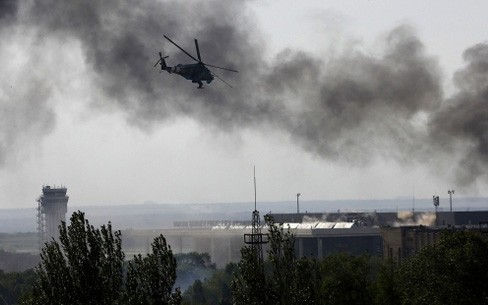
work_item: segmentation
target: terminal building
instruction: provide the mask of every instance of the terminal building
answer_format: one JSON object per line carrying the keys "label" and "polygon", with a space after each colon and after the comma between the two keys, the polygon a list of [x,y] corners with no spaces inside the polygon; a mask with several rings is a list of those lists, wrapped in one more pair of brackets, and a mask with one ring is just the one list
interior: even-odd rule
{"label": "terminal building", "polygon": [[[376,255],[399,262],[412,256],[423,248],[435,244],[445,230],[475,230],[488,232],[488,211],[462,211],[422,212],[405,211],[395,213],[391,212],[387,213],[341,213],[319,214],[274,214],[275,221],[281,222],[302,220],[302,226],[304,220],[319,219],[331,222],[345,221],[352,224],[351,229],[347,231],[338,232],[337,239],[332,239],[332,230],[321,232],[315,229],[315,235],[320,237],[322,245],[326,242],[331,250],[324,255],[336,252],[343,252],[355,255],[362,254]],[[314,244],[308,247],[304,244],[311,244],[311,239],[303,235],[297,234],[297,240],[299,244],[298,253],[302,253],[306,256],[311,256],[305,249],[313,250]],[[378,244],[381,249],[378,251]],[[319,256],[324,253],[319,252]]]}
{"label": "terminal building", "polygon": [[[337,253],[345,253],[353,255],[368,255],[394,259],[400,261],[414,254],[424,247],[436,243],[442,231],[448,229],[479,228],[479,224],[488,221],[488,211],[454,212],[418,212],[407,211],[395,213],[331,213],[327,214],[315,213],[303,213],[271,214],[275,222],[282,224],[285,230],[290,229],[294,236],[295,242],[295,249],[297,257],[320,258]],[[175,253],[201,252],[209,254],[219,268],[230,262],[238,262],[240,258],[240,249],[245,246],[244,235],[251,233],[251,224],[247,221],[213,221],[180,221],[174,223],[174,229],[156,230],[128,230],[122,232],[123,244],[127,254],[149,252],[149,246],[153,239],[162,233]],[[263,245],[263,249],[266,256],[267,245]],[[263,227],[261,232],[266,233],[267,229]]]}
{"label": "terminal building", "polygon": [[[409,211],[401,212],[338,212],[336,213],[274,213],[270,214],[275,222],[283,225],[284,230],[289,229],[294,237],[295,250],[297,257],[322,258],[335,253],[345,253],[353,255],[369,255],[401,261],[414,254],[424,247],[436,243],[442,231],[448,229],[479,228],[480,223],[488,223],[488,211],[420,212]],[[191,252],[208,253],[213,261],[220,268],[231,262],[238,262],[241,257],[241,249],[245,246],[244,235],[252,233],[252,222],[247,221],[192,220],[194,221],[175,221],[172,229],[122,230],[123,248],[129,260],[132,254],[149,253],[151,244],[154,238],[163,234],[174,253],[187,253]],[[66,187],[56,187],[44,186],[38,200],[37,217],[40,248],[47,241],[59,237],[59,225],[66,220],[68,198]],[[263,245],[263,251],[265,256],[269,245]],[[262,233],[267,233],[267,227],[262,227]]]}

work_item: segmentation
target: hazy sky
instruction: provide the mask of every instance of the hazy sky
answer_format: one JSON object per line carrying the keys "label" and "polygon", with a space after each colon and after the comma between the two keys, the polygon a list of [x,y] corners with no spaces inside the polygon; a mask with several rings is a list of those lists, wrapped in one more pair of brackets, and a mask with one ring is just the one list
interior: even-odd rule
{"label": "hazy sky", "polygon": [[[220,1],[30,1],[2,0],[0,4],[0,208],[33,208],[43,185],[66,185],[71,205],[142,203],[148,201],[163,203],[234,202],[253,201],[253,166],[257,167],[258,201],[293,200],[299,191],[303,200],[326,199],[375,199],[409,196],[428,198],[435,194],[447,197],[447,188],[454,188],[458,196],[487,196],[488,142],[488,17],[488,2],[484,1]],[[190,59],[162,38],[164,33],[194,54],[193,39],[198,37],[203,60],[216,65],[237,68],[239,74],[218,71],[234,88],[229,88],[217,80],[202,90],[179,76],[160,73],[153,67],[159,50],[169,56],[167,64],[190,63]]]}

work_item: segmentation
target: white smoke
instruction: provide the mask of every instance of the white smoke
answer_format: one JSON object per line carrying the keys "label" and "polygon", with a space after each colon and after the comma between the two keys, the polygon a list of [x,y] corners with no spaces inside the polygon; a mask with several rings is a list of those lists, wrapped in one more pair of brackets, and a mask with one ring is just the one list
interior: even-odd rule
{"label": "white smoke", "polygon": [[436,214],[432,212],[418,213],[414,213],[411,211],[399,211],[397,215],[397,221],[392,225],[396,227],[403,226],[408,226],[412,225],[413,226],[417,225],[430,226],[434,225],[436,220]]}

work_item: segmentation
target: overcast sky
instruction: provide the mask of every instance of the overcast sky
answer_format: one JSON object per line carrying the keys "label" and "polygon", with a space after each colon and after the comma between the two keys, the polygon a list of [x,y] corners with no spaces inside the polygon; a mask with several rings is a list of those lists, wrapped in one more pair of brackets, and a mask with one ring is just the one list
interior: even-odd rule
{"label": "overcast sky", "polygon": [[[110,205],[147,202],[170,203],[253,202],[253,165],[256,169],[259,201],[293,200],[299,191],[303,200],[326,199],[381,199],[409,196],[428,198],[435,194],[447,197],[447,189],[455,189],[457,196],[488,196],[488,59],[486,1],[221,1],[28,1],[2,0],[0,9],[0,208],[33,208],[43,185],[65,185],[72,205]],[[213,64],[238,69],[239,75],[218,70],[219,75],[235,87],[231,88],[216,80],[202,90],[179,76],[160,73],[153,67],[159,50],[168,56],[167,64],[192,63],[190,59],[162,38],[166,35],[194,54],[193,38],[198,38],[203,60]]]}

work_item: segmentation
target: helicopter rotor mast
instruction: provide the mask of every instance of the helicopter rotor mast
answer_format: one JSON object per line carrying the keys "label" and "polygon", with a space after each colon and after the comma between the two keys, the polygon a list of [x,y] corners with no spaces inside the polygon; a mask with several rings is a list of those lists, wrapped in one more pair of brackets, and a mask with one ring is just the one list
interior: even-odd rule
{"label": "helicopter rotor mast", "polygon": [[191,58],[197,62],[203,64],[203,65],[215,68],[233,72],[238,73],[238,71],[233,69],[225,68],[213,65],[207,64],[202,61],[201,60],[200,52],[197,39],[195,39],[195,44],[197,52],[198,59],[193,56],[165,35],[163,35],[164,37],[165,38],[173,44],[184,53]]}
{"label": "helicopter rotor mast", "polygon": [[198,60],[199,62],[203,63],[201,59],[200,52],[197,39],[194,39],[195,43],[195,45],[197,53]]}

